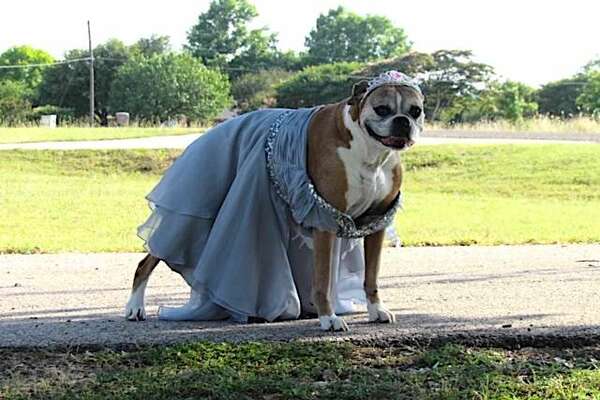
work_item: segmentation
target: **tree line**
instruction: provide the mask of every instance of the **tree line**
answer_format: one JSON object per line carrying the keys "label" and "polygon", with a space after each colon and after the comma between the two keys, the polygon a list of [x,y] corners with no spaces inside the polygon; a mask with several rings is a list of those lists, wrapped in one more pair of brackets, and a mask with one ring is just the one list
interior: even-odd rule
{"label": "tree line", "polygon": [[[451,49],[427,53],[415,52],[405,31],[383,16],[372,15],[360,16],[340,6],[320,15],[305,39],[304,52],[282,51],[277,48],[277,36],[266,28],[250,29],[251,22],[257,15],[256,9],[248,0],[213,0],[209,8],[188,31],[187,42],[182,51],[174,51],[167,36],[144,37],[129,47],[115,38],[94,47],[96,118],[101,125],[108,125],[114,112],[127,111],[137,120],[159,123],[170,119],[184,117],[189,121],[209,122],[225,109],[235,105],[242,113],[264,107],[305,107],[336,101],[347,97],[351,84],[389,69],[396,69],[420,78],[426,98],[427,119],[450,123],[503,119],[514,121],[539,114],[546,114],[564,118],[585,114],[597,117],[600,113],[600,60],[591,61],[574,76],[548,83],[537,89],[520,82],[499,80],[492,66],[474,61],[472,51]],[[0,54],[0,124],[11,125],[37,120],[41,114],[56,113],[61,121],[76,120],[87,115],[89,102],[88,50],[73,49],[66,52],[62,64],[1,68],[14,65],[52,64],[55,60],[45,51],[27,46],[16,46]]]}

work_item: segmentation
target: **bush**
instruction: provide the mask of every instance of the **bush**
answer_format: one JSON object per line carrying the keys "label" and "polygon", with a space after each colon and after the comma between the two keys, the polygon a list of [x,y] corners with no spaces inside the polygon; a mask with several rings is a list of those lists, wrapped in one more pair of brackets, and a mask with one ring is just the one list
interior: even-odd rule
{"label": "bush", "polygon": [[507,81],[502,83],[494,82],[475,96],[462,97],[453,102],[451,106],[443,109],[440,116],[440,120],[446,123],[455,123],[483,121],[492,121],[503,120],[513,122],[520,122],[525,118],[533,117],[537,113],[538,105],[535,101],[535,90],[521,82]]}
{"label": "bush", "polygon": [[31,104],[28,99],[31,92],[24,83],[11,80],[0,81],[0,124],[10,126],[19,124],[24,122],[28,114],[31,110]]}
{"label": "bush", "polygon": [[585,112],[597,117],[600,117],[600,71],[593,71],[588,73],[587,82],[583,89],[582,93],[580,95],[577,99],[577,103]]}
{"label": "bush", "polygon": [[389,59],[372,62],[364,66],[364,68],[360,71],[360,75],[374,77],[390,70],[396,70],[404,73],[414,78],[418,74],[422,73],[434,68],[435,61],[432,55],[426,53],[412,52],[402,56]]}
{"label": "bush", "polygon": [[514,122],[519,121],[526,117],[530,117],[536,114],[539,105],[534,100],[535,93],[534,89],[520,82],[507,81],[501,84],[498,88],[498,95],[496,100],[498,111],[498,117]]}
{"label": "bush", "polygon": [[230,86],[226,77],[218,72],[207,68],[198,60],[186,54],[176,54],[170,53],[146,58],[139,58],[131,59],[118,70],[116,79],[113,83],[109,102],[111,110],[115,112],[122,111],[130,112],[133,117],[142,120],[156,120],[165,121],[183,115],[190,121],[199,122],[207,122],[213,119],[226,108],[231,105]]}
{"label": "bush", "polygon": [[242,113],[266,107],[273,107],[276,103],[276,86],[290,77],[292,73],[279,69],[274,69],[270,70],[262,70],[256,73],[251,73],[243,75],[232,83],[232,94],[236,102],[238,107]]}
{"label": "bush", "polygon": [[32,111],[28,114],[27,118],[29,121],[37,123],[42,115],[57,115],[57,125],[75,122],[75,114],[73,109],[71,108],[60,107],[52,105],[42,105],[44,106],[34,107]]}
{"label": "bush", "polygon": [[581,94],[586,83],[587,79],[585,75],[577,75],[575,77],[547,83],[542,86],[536,93],[536,100],[539,105],[539,113],[562,117],[572,117],[578,115],[581,111],[577,104],[577,99]]}
{"label": "bush", "polygon": [[361,68],[362,64],[342,62],[343,63],[327,64],[308,67],[304,69],[279,85],[277,89],[277,105],[281,107],[288,107],[292,108],[305,107],[311,107],[316,105],[336,102],[350,96],[352,84],[361,80],[353,75]]}

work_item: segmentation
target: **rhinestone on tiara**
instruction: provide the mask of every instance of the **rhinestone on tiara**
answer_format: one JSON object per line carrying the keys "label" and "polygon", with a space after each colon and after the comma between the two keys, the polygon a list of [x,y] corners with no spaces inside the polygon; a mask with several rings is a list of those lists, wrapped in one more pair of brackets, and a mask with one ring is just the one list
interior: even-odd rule
{"label": "rhinestone on tiara", "polygon": [[380,74],[379,76],[368,81],[367,95],[369,93],[378,87],[388,84],[397,85],[401,85],[410,87],[416,90],[422,94],[421,90],[417,82],[417,81],[405,74],[395,70],[391,70]]}

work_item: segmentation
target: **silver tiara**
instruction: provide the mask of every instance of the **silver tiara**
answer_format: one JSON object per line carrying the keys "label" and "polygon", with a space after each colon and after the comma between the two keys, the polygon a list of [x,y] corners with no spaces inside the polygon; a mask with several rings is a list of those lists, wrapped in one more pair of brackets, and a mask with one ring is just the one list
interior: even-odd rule
{"label": "silver tiara", "polygon": [[416,80],[412,78],[405,74],[395,70],[391,70],[380,74],[379,76],[368,81],[368,86],[366,94],[370,93],[375,89],[383,85],[389,84],[407,86],[412,88],[416,90],[422,94],[421,90]]}

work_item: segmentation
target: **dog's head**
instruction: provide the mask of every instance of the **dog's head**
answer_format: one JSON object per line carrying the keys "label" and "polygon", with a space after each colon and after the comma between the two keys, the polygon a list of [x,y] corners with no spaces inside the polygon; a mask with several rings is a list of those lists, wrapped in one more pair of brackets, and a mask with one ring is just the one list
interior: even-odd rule
{"label": "dog's head", "polygon": [[359,125],[363,134],[367,135],[381,145],[392,149],[403,150],[413,145],[418,139],[423,129],[424,119],[423,104],[424,98],[419,89],[414,85],[398,82],[378,83],[375,88],[372,82],[362,81],[354,85],[351,97],[348,101],[352,120]]}

